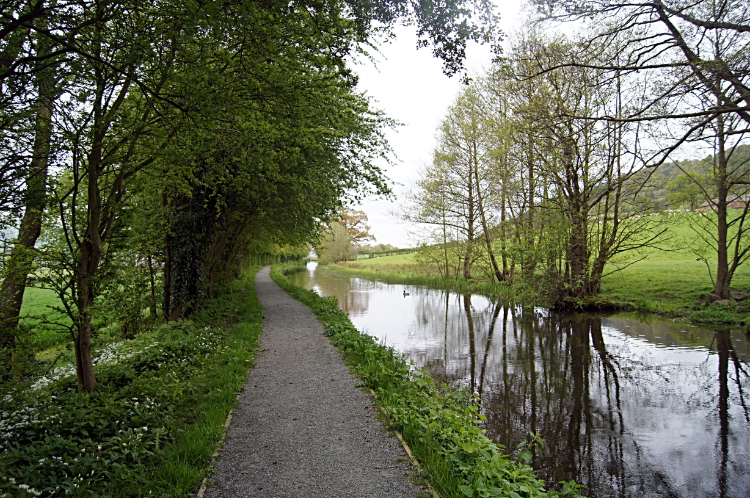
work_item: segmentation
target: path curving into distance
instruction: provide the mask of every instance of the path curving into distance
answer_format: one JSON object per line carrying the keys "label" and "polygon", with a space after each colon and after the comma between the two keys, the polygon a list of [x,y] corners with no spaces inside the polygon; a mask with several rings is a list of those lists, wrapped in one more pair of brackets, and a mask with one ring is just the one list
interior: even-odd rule
{"label": "path curving into distance", "polygon": [[318,498],[371,497],[417,497],[423,489],[411,482],[412,469],[396,437],[389,436],[377,418],[377,411],[369,396],[354,386],[358,381],[345,366],[339,352],[323,334],[323,327],[307,307],[286,293],[271,280],[267,266],[256,275],[256,293],[264,309],[264,321],[255,368],[251,371],[231,420],[226,440],[214,465],[216,471],[204,496],[211,498],[224,497],[310,497]]}

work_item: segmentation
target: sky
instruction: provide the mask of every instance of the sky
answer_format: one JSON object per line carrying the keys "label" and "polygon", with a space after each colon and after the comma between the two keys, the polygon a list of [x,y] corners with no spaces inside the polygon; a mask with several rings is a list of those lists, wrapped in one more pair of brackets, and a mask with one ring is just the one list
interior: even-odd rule
{"label": "sky", "polygon": [[[393,131],[388,130],[386,135],[398,159],[393,166],[381,163],[388,177],[396,184],[394,189],[395,201],[369,199],[354,208],[367,213],[370,227],[377,243],[391,244],[400,248],[413,247],[418,242],[410,234],[410,227],[389,213],[398,212],[403,202],[403,191],[418,178],[419,169],[430,162],[436,142],[436,131],[448,108],[457,97],[463,86],[458,76],[449,78],[443,74],[441,61],[433,57],[429,47],[417,50],[415,29],[410,27],[399,27],[396,31],[396,39],[379,47],[380,54],[374,54],[375,64],[366,62],[354,67],[359,76],[359,90],[371,97],[374,107],[383,111],[390,117],[404,124]],[[491,63],[491,53],[489,47],[472,44],[467,49],[466,66],[470,75],[480,75]],[[499,8],[502,30],[510,34],[520,23],[520,0],[503,2]]]}

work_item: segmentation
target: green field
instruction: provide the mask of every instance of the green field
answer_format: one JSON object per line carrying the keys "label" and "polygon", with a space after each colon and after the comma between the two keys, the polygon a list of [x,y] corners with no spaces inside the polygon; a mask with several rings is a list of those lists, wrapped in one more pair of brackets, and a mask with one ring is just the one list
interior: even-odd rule
{"label": "green field", "polygon": [[[688,247],[697,238],[688,225],[688,219],[684,217],[673,221],[667,226],[668,233],[659,249],[649,249],[638,255],[642,260],[633,263],[634,257],[607,266],[605,273],[611,273],[603,279],[601,298],[634,303],[638,309],[665,313],[673,315],[686,315],[698,309],[701,297],[711,292],[713,287],[706,263],[696,259],[696,254]],[[408,254],[361,260],[338,266],[344,271],[387,280],[427,284],[422,266],[417,263],[415,254]],[[750,262],[738,269],[732,282],[733,291],[750,292]],[[487,292],[480,282],[471,289],[480,292]],[[715,273],[715,259],[707,258],[711,271]],[[740,314],[748,312],[741,306],[737,310]],[[446,287],[457,287],[444,281]]]}
{"label": "green field", "polygon": [[27,287],[24,294],[20,323],[30,328],[34,335],[34,347],[38,350],[47,349],[71,340],[70,336],[61,326],[46,322],[55,322],[67,325],[72,323],[68,317],[51,308],[62,306],[54,291],[35,287]]}
{"label": "green field", "polygon": [[[613,299],[642,303],[646,309],[653,308],[660,311],[673,312],[689,311],[699,305],[701,298],[714,290],[709,269],[715,276],[716,268],[716,253],[705,252],[706,262],[698,259],[695,252],[691,248],[697,239],[697,235],[689,226],[690,219],[696,220],[696,212],[682,216],[668,225],[667,237],[659,249],[651,249],[644,252],[645,259],[605,277],[602,284],[602,296]],[[732,281],[732,291],[750,291],[750,263],[738,268]],[[605,273],[617,270],[617,264],[606,267]]]}
{"label": "green field", "polygon": [[410,254],[405,254],[372,258],[361,259],[356,262],[366,267],[372,267],[381,264],[393,265],[404,264],[415,264],[415,253]]}

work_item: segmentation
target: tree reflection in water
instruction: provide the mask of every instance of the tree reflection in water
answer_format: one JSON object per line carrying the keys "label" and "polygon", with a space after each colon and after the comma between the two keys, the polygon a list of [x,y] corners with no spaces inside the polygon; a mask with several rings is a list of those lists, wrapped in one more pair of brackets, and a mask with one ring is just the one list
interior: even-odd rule
{"label": "tree reflection in water", "polygon": [[[465,387],[479,394],[488,434],[511,451],[532,431],[542,433],[546,449],[534,457],[533,465],[550,484],[572,479],[589,486],[589,496],[701,496],[750,497],[750,420],[744,388],[749,379],[750,348],[739,331],[701,329],[667,321],[640,322],[629,317],[570,316],[539,309],[510,307],[487,298],[409,287],[410,297],[404,300],[402,287],[339,276],[334,292],[321,273],[314,283],[323,294],[335,293],[347,308],[358,307],[352,318],[356,326],[392,345],[432,373],[433,377],[454,387]],[[348,280],[350,290],[340,288]]]}
{"label": "tree reflection in water", "polygon": [[[608,352],[601,317],[574,317],[550,313],[542,317],[530,310],[510,313],[514,335],[503,334],[503,350],[500,356],[502,380],[495,389],[486,389],[483,412],[488,417],[487,430],[493,438],[513,449],[529,431],[540,432],[546,441],[546,452],[535,456],[534,465],[550,483],[573,479],[588,486],[590,495],[635,496],[749,496],[748,465],[744,460],[748,449],[748,419],[742,383],[747,381],[747,370],[734,353],[730,331],[716,331],[716,351],[706,351],[702,362],[681,362],[677,350],[671,359],[656,362],[648,348],[627,338],[615,341],[613,351]],[[729,393],[729,361],[736,365],[733,373],[734,391]],[[713,479],[710,468],[718,469]]]}

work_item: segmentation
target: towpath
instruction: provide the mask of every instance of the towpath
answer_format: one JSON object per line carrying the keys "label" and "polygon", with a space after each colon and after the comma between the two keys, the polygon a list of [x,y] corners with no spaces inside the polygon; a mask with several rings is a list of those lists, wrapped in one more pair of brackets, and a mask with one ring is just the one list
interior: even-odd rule
{"label": "towpath", "polygon": [[287,294],[271,280],[268,267],[256,275],[256,290],[264,310],[264,324],[255,368],[251,372],[232,417],[226,441],[215,463],[216,471],[204,496],[211,498],[224,497],[307,497],[315,498],[374,497],[417,497],[423,491],[410,480],[412,470],[397,439],[385,432],[369,395],[355,387],[357,380],[346,368],[338,351],[323,334],[323,328],[308,308]]}

